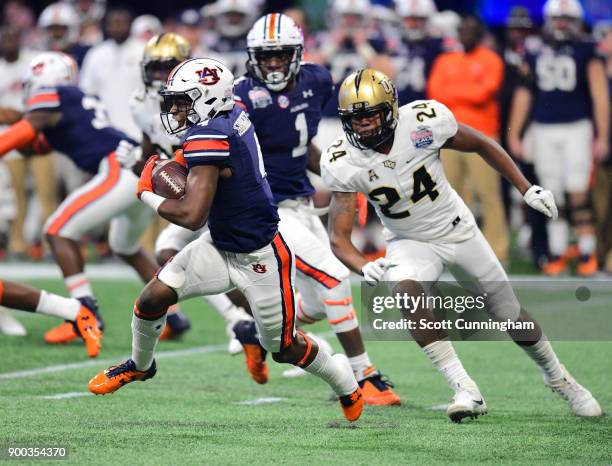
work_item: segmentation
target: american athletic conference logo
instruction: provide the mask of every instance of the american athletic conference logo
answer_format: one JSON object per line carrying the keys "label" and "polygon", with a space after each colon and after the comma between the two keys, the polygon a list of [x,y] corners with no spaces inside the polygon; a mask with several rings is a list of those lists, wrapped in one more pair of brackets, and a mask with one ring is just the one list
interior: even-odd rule
{"label": "american athletic conference logo", "polygon": [[213,85],[220,81],[220,78],[217,71],[223,71],[218,68],[214,68],[204,67],[203,69],[195,71],[199,78],[199,82],[205,85]]}

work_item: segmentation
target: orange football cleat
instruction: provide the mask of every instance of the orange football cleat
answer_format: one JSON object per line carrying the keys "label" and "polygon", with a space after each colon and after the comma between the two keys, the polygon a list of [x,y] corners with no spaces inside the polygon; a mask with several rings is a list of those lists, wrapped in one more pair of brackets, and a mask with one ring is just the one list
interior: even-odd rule
{"label": "orange football cleat", "polygon": [[547,262],[542,268],[543,272],[547,275],[552,277],[557,276],[563,273],[567,269],[567,264],[566,260],[562,257],[552,260]]}
{"label": "orange football cleat", "polygon": [[584,277],[590,277],[596,274],[598,270],[598,262],[597,258],[594,254],[589,256],[586,260],[581,260],[578,264],[576,270],[579,276]]}
{"label": "orange football cleat", "polygon": [[102,335],[96,315],[91,310],[84,306],[81,306],[79,313],[77,315],[75,323],[79,333],[85,344],[89,357],[93,358],[98,356],[101,348]]}
{"label": "orange football cleat", "polygon": [[78,338],[78,334],[76,331],[72,322],[65,322],[51,329],[44,334],[44,339],[47,343],[52,344],[63,344],[68,343]]}
{"label": "orange football cleat", "polygon": [[383,379],[382,374],[376,372],[376,374],[366,378],[358,382],[362,392],[365,404],[369,405],[388,406],[401,404],[401,400],[397,394],[392,390],[393,385],[390,381]]}
{"label": "orange football cleat", "polygon": [[268,366],[265,360],[264,351],[262,347],[258,344],[243,344],[244,352],[248,371],[255,382],[259,384],[264,384],[268,382],[269,378],[269,371]]}
{"label": "orange football cleat", "polygon": [[144,381],[155,376],[156,372],[156,364],[154,360],[150,368],[146,371],[141,371],[137,370],[134,362],[131,358],[123,363],[109,368],[97,374],[89,381],[88,386],[89,391],[97,395],[103,395],[113,393],[126,384],[136,381]]}
{"label": "orange football cleat", "polygon": [[348,395],[340,396],[339,400],[343,410],[344,415],[347,420],[352,422],[358,420],[361,415],[363,408],[364,400],[361,389],[358,387],[354,392]]}

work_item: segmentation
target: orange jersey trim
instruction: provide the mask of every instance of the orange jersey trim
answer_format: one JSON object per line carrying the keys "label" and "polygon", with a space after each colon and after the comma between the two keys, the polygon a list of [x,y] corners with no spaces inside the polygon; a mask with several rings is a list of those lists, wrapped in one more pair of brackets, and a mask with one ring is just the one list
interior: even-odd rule
{"label": "orange jersey trim", "polygon": [[45,93],[43,94],[39,94],[32,97],[27,101],[27,107],[35,105],[44,102],[55,103],[59,102],[59,95],[56,93]]}
{"label": "orange jersey trim", "polygon": [[221,150],[229,150],[230,146],[229,142],[225,140],[207,140],[195,140],[187,142],[184,146],[184,151],[190,152],[191,151]]}

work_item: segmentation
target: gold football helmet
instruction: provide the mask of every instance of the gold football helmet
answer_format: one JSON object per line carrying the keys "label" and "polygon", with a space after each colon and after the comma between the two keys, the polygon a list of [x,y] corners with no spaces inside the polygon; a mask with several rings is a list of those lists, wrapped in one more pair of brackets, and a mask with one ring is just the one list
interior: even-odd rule
{"label": "gold football helmet", "polygon": [[[345,134],[350,143],[359,149],[374,149],[391,138],[398,123],[399,113],[397,92],[394,84],[384,73],[370,68],[365,68],[351,74],[342,83],[339,92],[339,113]],[[372,117],[380,113],[380,124],[377,129],[359,133],[354,128],[354,120]]]}
{"label": "gold football helmet", "polygon": [[191,49],[189,43],[181,36],[175,33],[162,33],[151,38],[145,46],[141,65],[143,81],[147,87],[152,87],[161,88],[170,72],[175,66],[191,57]]}

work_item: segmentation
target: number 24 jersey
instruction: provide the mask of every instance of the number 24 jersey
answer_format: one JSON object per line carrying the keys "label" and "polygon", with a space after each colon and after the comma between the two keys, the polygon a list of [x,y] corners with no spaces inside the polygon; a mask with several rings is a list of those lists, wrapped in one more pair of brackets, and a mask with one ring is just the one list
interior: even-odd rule
{"label": "number 24 jersey", "polygon": [[392,148],[388,155],[371,150],[361,150],[351,145],[344,136],[335,141],[321,156],[321,168],[324,181],[333,192],[363,192],[373,205],[384,227],[385,240],[406,238],[426,242],[454,242],[466,240],[473,236],[476,224],[473,215],[463,201],[450,185],[445,177],[439,151],[446,141],[457,133],[458,125],[451,111],[445,105],[433,100],[418,100],[401,107]]}

